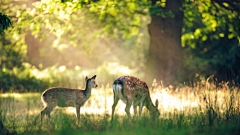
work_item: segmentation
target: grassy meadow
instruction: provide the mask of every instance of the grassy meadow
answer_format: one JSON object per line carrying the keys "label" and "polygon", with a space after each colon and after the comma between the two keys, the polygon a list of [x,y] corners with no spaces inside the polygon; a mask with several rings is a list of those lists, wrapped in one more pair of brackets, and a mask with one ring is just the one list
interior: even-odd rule
{"label": "grassy meadow", "polygon": [[[111,84],[102,85],[97,88],[92,90],[92,94],[90,98],[81,109],[81,116],[80,125],[76,126],[76,121],[75,108],[56,108],[51,114],[51,120],[47,122],[47,117],[45,117],[44,122],[40,124],[40,112],[43,107],[43,105],[40,100],[41,94],[40,92],[32,93],[8,93],[0,94],[0,99],[1,121],[9,133],[26,134],[115,134],[130,134],[134,135],[145,134],[223,134],[240,134],[240,113],[239,106],[240,102],[239,97],[239,87],[229,87],[227,83],[217,87],[214,84],[202,81],[194,84],[190,87],[186,85],[179,85],[175,90],[171,87],[164,87],[155,83],[150,89],[152,101],[159,100],[159,104],[158,108],[161,114],[159,118],[150,119],[148,110],[143,109],[143,115],[141,119],[137,117],[129,120],[124,110],[125,106],[120,100],[117,106],[114,120],[111,124],[111,107],[113,103],[113,93],[111,88]],[[8,132],[2,130],[0,133],[4,134]],[[131,108],[131,113],[133,116],[133,108]]]}

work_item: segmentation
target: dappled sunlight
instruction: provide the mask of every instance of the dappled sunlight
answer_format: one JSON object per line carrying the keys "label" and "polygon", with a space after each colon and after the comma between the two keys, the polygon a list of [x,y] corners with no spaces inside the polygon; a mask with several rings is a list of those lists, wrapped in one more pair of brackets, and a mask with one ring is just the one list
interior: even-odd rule
{"label": "dappled sunlight", "polygon": [[0,97],[13,97],[18,98],[22,97],[22,95],[18,93],[3,93],[5,94],[0,94]]}
{"label": "dappled sunlight", "polygon": [[60,66],[59,69],[60,72],[64,72],[66,70],[66,66]]}
{"label": "dappled sunlight", "polygon": [[33,110],[29,110],[28,113],[30,115],[39,115],[41,110],[39,109],[31,109]]}
{"label": "dappled sunlight", "polygon": [[36,69],[33,69],[32,72],[33,75],[37,77],[36,78],[40,79],[43,78],[48,78],[49,77],[49,73],[48,75],[47,70],[40,71]]}
{"label": "dappled sunlight", "polygon": [[[129,75],[134,73],[137,72],[137,69],[130,69],[128,66],[124,65],[119,64],[121,63],[115,62],[106,62],[99,66],[95,69],[83,68],[79,66],[75,66],[74,69],[70,69],[65,65],[54,66],[43,69],[42,70],[26,62],[22,65],[26,68],[25,72],[29,73],[30,77],[33,78],[33,77],[39,80],[39,82],[44,81],[48,82],[50,86],[55,87],[59,86],[64,87],[69,87],[80,88],[77,86],[85,86],[85,81],[84,81],[86,76],[90,76],[96,74],[98,77],[97,81],[102,84],[102,83],[112,81],[112,78],[116,78],[118,76],[125,75]],[[14,68],[14,74],[19,75],[20,69],[16,68]],[[71,81],[68,83],[62,83],[63,79],[65,82],[66,80]],[[138,76],[142,76],[142,74],[138,72]],[[72,85],[69,86],[70,82]],[[41,64],[38,66],[42,66]]]}
{"label": "dappled sunlight", "polygon": [[174,95],[170,93],[171,92],[166,89],[164,89],[158,90],[157,88],[156,92],[151,95],[153,101],[155,101],[157,98],[159,101],[159,109],[162,111],[169,111],[180,110],[184,110],[184,108],[189,107],[197,107],[198,105],[198,101],[197,99],[193,97],[193,93],[189,94],[187,99],[185,96],[186,95],[180,95],[176,94]]}
{"label": "dappled sunlight", "polygon": [[118,63],[116,62],[110,63],[111,62],[107,63],[106,68],[107,69],[109,70],[110,74],[122,74],[129,75],[131,73],[131,69],[129,69],[129,67],[121,65]]}
{"label": "dappled sunlight", "polygon": [[30,93],[4,93],[0,94],[0,97],[4,97],[7,98],[5,97],[14,98],[12,97],[17,98],[23,98],[21,99],[34,98],[40,96],[40,94],[38,93],[32,93],[28,92]]}
{"label": "dappled sunlight", "polygon": [[89,75],[88,74],[88,72],[86,71],[82,71],[82,74],[85,76]]}

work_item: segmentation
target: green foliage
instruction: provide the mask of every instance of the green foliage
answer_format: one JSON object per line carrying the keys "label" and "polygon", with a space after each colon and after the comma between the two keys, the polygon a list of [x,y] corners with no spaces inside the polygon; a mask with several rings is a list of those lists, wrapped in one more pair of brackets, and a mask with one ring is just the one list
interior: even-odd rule
{"label": "green foliage", "polygon": [[[44,39],[51,40],[38,50],[38,52],[45,57],[56,57],[51,55],[52,53],[45,53],[48,52],[54,52],[54,50],[59,50],[58,53],[59,53],[66,48],[70,48],[69,46],[79,47],[85,53],[91,54],[93,49],[99,46],[99,42],[102,44],[114,44],[108,42],[119,42],[114,46],[119,46],[124,40],[119,41],[111,38],[129,38],[129,40],[125,42],[126,50],[131,50],[133,56],[137,56],[134,54],[138,54],[138,57],[133,58],[135,62],[137,58],[140,64],[145,62],[144,58],[147,52],[146,50],[141,50],[141,47],[147,48],[146,44],[148,41],[143,39],[147,29],[140,24],[147,24],[148,19],[146,15],[148,14],[149,3],[146,1],[107,1],[90,1],[81,1],[64,1],[63,4],[60,0],[56,1],[48,0],[40,2],[35,2],[31,8],[24,5],[11,4],[11,1],[4,0],[1,4],[1,9],[7,14],[13,16],[12,20],[15,26],[11,28],[5,33],[4,38],[9,42],[8,45],[16,51],[18,55],[12,55],[20,62],[30,62],[35,64],[28,55],[27,53],[31,53],[27,46],[35,46],[31,43],[26,46],[26,36],[30,30],[32,35],[41,41]],[[6,49],[2,49],[2,54],[5,58],[9,58],[9,62],[14,59],[10,59]],[[47,64],[43,63],[42,64],[47,66],[56,64],[57,63],[49,64],[49,61]],[[139,29],[144,29],[144,32],[139,32]],[[134,45],[138,49],[134,52]],[[143,64],[139,67],[143,68]],[[136,62],[131,65],[136,65]],[[10,63],[16,63],[15,61]],[[5,64],[1,64],[2,67]],[[140,56],[143,52],[144,54]],[[18,68],[18,63],[16,65]],[[8,67],[15,66],[13,65]],[[141,53],[137,52],[141,51]]]}
{"label": "green foliage", "polygon": [[[52,52],[52,48],[60,51],[71,46],[78,47],[87,53],[91,54],[94,47],[102,45],[98,42],[106,42],[113,41],[112,37],[120,39],[114,41],[115,47],[124,48],[129,60],[123,63],[134,68],[136,67],[142,69],[139,71],[144,71],[144,65],[148,48],[148,44],[149,36],[147,32],[147,26],[150,20],[149,15],[154,13],[163,17],[177,17],[169,11],[165,11],[166,0],[158,0],[153,3],[147,0],[126,0],[122,1],[116,0],[111,0],[107,1],[103,0],[47,0],[34,2],[32,8],[25,5],[17,5],[14,1],[2,0],[0,6],[1,14],[4,18],[5,24],[0,26],[5,29],[11,25],[9,18],[6,17],[5,14],[11,17],[14,27],[9,27],[5,33],[1,35],[0,48],[0,69],[7,69],[22,68],[22,62],[32,62],[27,55],[28,49],[26,43],[26,35],[30,32],[36,38],[40,40],[47,39],[53,40],[38,50],[41,56],[55,57]],[[208,1],[186,0],[183,3],[184,20],[182,40],[182,45],[186,52],[186,62],[184,62],[187,71],[189,71],[189,75],[187,80],[191,80],[196,72],[207,77],[219,68],[223,67],[232,68],[239,76],[239,58],[240,54],[239,44],[240,26],[239,11],[233,7],[231,3],[216,3],[219,1]],[[111,74],[105,70],[107,67],[98,67],[99,72],[105,72],[106,78],[110,78]],[[56,77],[51,78],[55,84],[61,84],[57,78],[72,78],[69,76]],[[9,89],[13,86],[5,82],[4,84],[9,85],[3,88]],[[73,57],[78,57],[78,53],[72,53]],[[54,62],[46,66],[60,63]],[[110,47],[105,50],[113,51]],[[47,57],[46,63],[50,61]],[[69,75],[74,75],[74,73],[69,73]],[[30,77],[24,77],[31,79],[35,80]],[[58,69],[56,66],[52,68]]]}
{"label": "green foliage", "polygon": [[[145,0],[137,1],[119,1],[113,0],[107,1],[103,0],[95,1],[73,1],[69,2],[57,0],[57,1],[46,0],[41,2],[36,2],[33,4],[34,8],[20,9],[22,8],[16,9],[18,10],[16,16],[18,20],[16,27],[22,27],[24,31],[31,30],[33,35],[41,39],[45,37],[50,33],[55,35],[56,39],[53,45],[55,47],[60,44],[70,44],[74,46],[81,46],[86,48],[90,48],[92,47],[86,44],[93,39],[100,39],[106,36],[110,37],[121,38],[129,38],[139,34],[139,29],[141,25],[146,19],[149,12],[159,14],[163,16],[174,16],[170,11],[165,13],[159,7],[163,6],[164,2],[152,6],[150,2]],[[47,34],[45,33],[46,29],[48,30]],[[31,27],[23,27],[27,25]]]}
{"label": "green foliage", "polygon": [[10,18],[8,18],[9,25],[12,25],[13,22],[13,27],[9,27],[7,31],[6,29],[5,32],[0,34],[0,56],[1,54],[0,61],[0,66],[1,70],[3,68],[13,69],[15,67],[21,67],[23,60],[23,59],[26,55],[27,50],[26,47],[25,42],[25,38],[22,38],[25,36],[23,32],[23,27],[29,27],[23,25],[21,26],[15,25],[16,19],[14,16],[16,15],[16,10],[20,9],[19,8],[19,6],[9,2],[11,2],[12,1],[2,0],[0,6],[1,11],[3,14],[7,14],[10,17],[11,15],[11,24],[10,22]]}
{"label": "green foliage", "polygon": [[[100,85],[107,82],[111,82],[118,77],[122,75],[128,75],[131,73],[135,73],[136,70],[130,69],[126,66],[120,65],[117,63],[104,63],[96,69],[86,69],[76,66],[75,69],[67,69],[66,66],[60,66],[58,67],[54,66],[47,68],[43,70],[40,70],[28,63],[23,63],[21,67],[15,67],[12,69],[2,68],[0,72],[0,90],[5,93],[6,92],[41,92],[50,87],[57,87],[80,88],[85,88],[85,77],[96,74],[98,79],[98,84]],[[140,74],[136,77],[143,76],[143,74]]]}
{"label": "green foliage", "polygon": [[[187,70],[193,73],[198,73],[207,77],[217,72],[218,69],[225,68],[233,70],[234,72],[232,75],[239,73],[239,49],[239,41],[240,33],[239,35],[240,21],[240,13],[236,10],[231,11],[227,9],[212,1],[186,1],[184,4],[184,22],[182,40],[182,46],[186,48],[186,64]],[[192,73],[191,79],[194,75]],[[223,74],[228,74],[227,72]]]}
{"label": "green foliage", "polygon": [[13,69],[15,67],[21,67],[23,59],[22,55],[20,51],[22,49],[18,48],[22,46],[19,46],[20,42],[11,43],[3,33],[0,37],[2,42],[0,42],[0,55],[1,53],[0,61],[1,65],[0,63],[0,68],[4,68]]}
{"label": "green foliage", "polygon": [[[31,8],[25,4],[19,5],[13,1],[3,0],[0,5],[2,12],[9,15],[15,27],[11,27],[1,36],[0,47],[0,68],[13,69],[14,67],[18,68],[22,67],[22,62],[26,62],[35,63],[29,55],[28,53],[33,53],[28,49],[34,46],[34,42],[26,45],[26,37],[29,31],[37,39],[41,40],[53,34],[53,43],[46,44],[47,47],[40,48],[38,51],[40,52],[40,56],[56,57],[55,55],[51,55],[54,49],[59,49],[58,53],[69,46],[80,47],[83,52],[91,53],[92,49],[97,46],[100,39],[109,42],[104,38],[105,34],[119,36],[121,34],[115,30],[109,30],[114,28],[116,24],[107,24],[115,20],[119,27],[121,26],[122,36],[125,30],[126,31],[125,36],[130,35],[129,31],[134,32],[136,36],[125,45],[129,47],[126,50],[131,47],[132,55],[137,54],[129,44],[136,45],[140,48],[145,44],[142,40],[143,34],[138,35],[138,27],[141,22],[143,15],[137,15],[140,17],[130,17],[131,12],[126,11],[127,14],[119,12],[126,7],[140,12],[140,9],[137,9],[133,2],[121,2],[119,3],[115,1],[110,2],[111,8],[106,8],[103,1],[99,1],[99,7],[96,3],[91,5],[85,4],[89,1],[73,1],[61,3],[60,1],[56,1],[48,0],[40,2],[35,2]],[[98,14],[102,8],[106,9],[106,14],[116,14],[114,18],[109,17],[109,21],[105,22],[103,17],[105,13]],[[137,25],[131,30],[126,30],[130,24],[127,23],[123,25],[119,25],[124,22],[125,17],[133,25]],[[139,61],[144,62],[144,55],[138,55],[142,58],[134,58],[134,60],[138,59]],[[45,67],[51,65],[58,64],[60,63],[47,64],[50,63],[48,58],[46,64],[43,63]],[[118,34],[111,34],[106,31],[114,31]],[[74,57],[79,57],[79,53],[75,53]],[[114,4],[118,5],[120,9],[114,7]],[[135,40],[140,39],[141,41],[135,42]],[[144,23],[146,23],[146,18],[144,18]],[[127,7],[122,6],[126,3]],[[91,44],[88,43],[93,41],[95,42]],[[143,64],[139,67],[143,68]],[[136,63],[132,64],[136,66]],[[119,21],[114,19],[119,19]],[[101,30],[100,28],[104,26]],[[35,65],[41,67],[43,66]]]}
{"label": "green foliage", "polygon": [[9,27],[12,26],[12,23],[10,19],[7,15],[3,14],[0,12],[0,34],[3,34],[1,33]]}
{"label": "green foliage", "polygon": [[47,83],[45,84],[49,85],[48,83],[43,81],[39,80],[33,76],[31,76],[30,70],[26,69],[25,70],[20,68],[20,69],[15,67],[12,71],[5,68],[2,68],[1,72],[0,70],[0,90],[3,92],[13,91],[18,92],[16,91],[20,92],[33,91],[31,92],[38,91],[42,91],[42,84]]}

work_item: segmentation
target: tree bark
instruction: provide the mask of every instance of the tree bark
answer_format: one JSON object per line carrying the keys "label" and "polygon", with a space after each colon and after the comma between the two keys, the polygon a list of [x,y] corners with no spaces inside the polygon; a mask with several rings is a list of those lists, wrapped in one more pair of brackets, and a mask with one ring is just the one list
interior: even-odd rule
{"label": "tree bark", "polygon": [[167,0],[166,3],[165,11],[171,11],[175,15],[174,18],[170,17],[163,18],[162,16],[154,14],[151,15],[152,20],[148,27],[149,32],[150,36],[150,44],[148,56],[146,65],[145,78],[150,85],[155,77],[158,82],[162,80],[166,87],[168,85],[173,85],[179,82],[182,67],[181,62],[183,59],[181,43],[181,37],[183,21],[183,11],[181,10],[182,4],[182,0]]}
{"label": "tree bark", "polygon": [[39,40],[40,39],[35,38],[31,33],[30,31],[26,34],[25,38],[25,42],[27,46],[27,55],[30,60],[30,63],[36,66],[37,68],[41,62],[39,62],[40,58],[40,51],[39,53],[40,45],[41,44]]}

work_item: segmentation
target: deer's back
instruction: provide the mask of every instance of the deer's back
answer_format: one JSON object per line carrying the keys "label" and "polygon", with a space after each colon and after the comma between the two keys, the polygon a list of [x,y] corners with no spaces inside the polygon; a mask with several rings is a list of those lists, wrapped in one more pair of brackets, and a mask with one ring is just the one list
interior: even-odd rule
{"label": "deer's back", "polygon": [[76,103],[82,104],[87,100],[85,94],[82,90],[75,89],[63,88],[51,88],[46,90],[45,90],[42,95],[42,101],[48,104],[51,104],[55,106],[66,107],[71,106],[75,106]]}
{"label": "deer's back", "polygon": [[117,93],[120,99],[124,101],[126,101],[126,98],[130,98],[136,101],[143,100],[149,95],[148,87],[146,83],[135,77],[131,76],[122,76],[120,77],[114,81],[113,86],[114,93]]}

